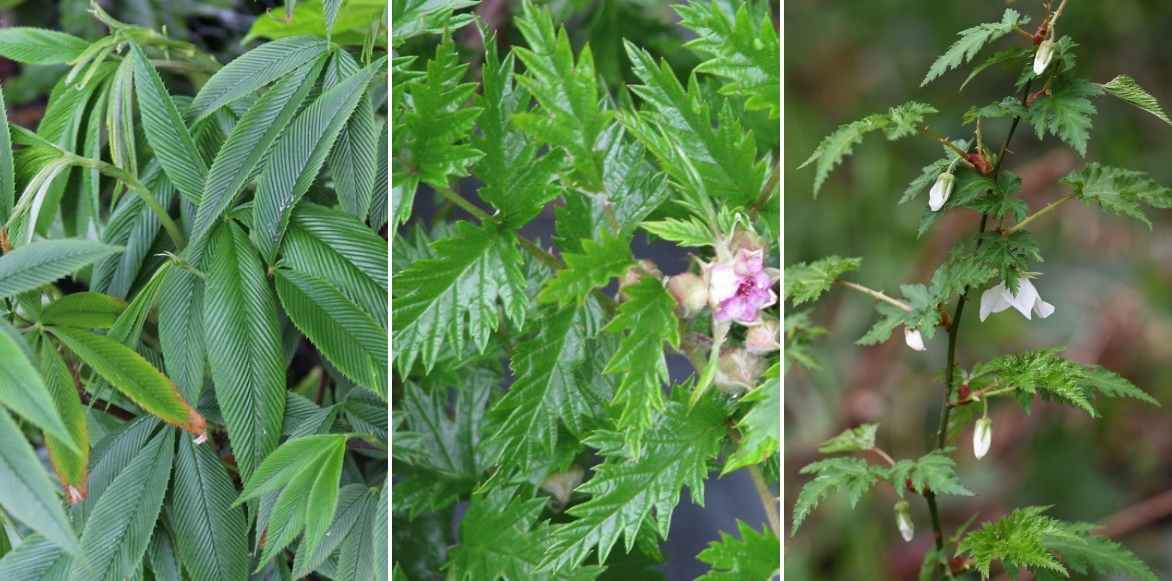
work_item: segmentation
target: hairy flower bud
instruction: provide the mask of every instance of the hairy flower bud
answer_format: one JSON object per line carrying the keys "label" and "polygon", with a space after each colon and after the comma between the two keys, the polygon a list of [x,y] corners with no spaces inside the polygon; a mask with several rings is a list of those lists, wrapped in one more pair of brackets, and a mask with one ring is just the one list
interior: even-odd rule
{"label": "hairy flower bud", "polygon": [[734,233],[731,239],[730,247],[733,252],[743,249],[750,252],[761,251],[765,250],[765,244],[762,238],[755,233],[749,230],[738,229]]}
{"label": "hairy flower bud", "polygon": [[745,349],[752,354],[766,354],[780,349],[780,328],[778,322],[773,319],[766,319],[759,325],[750,327],[746,334],[745,343]]}
{"label": "hairy flower bud", "polygon": [[992,424],[991,419],[986,416],[977,420],[973,434],[973,446],[974,456],[978,459],[983,458],[988,452],[991,446],[992,432]]}
{"label": "hairy flower bud", "polygon": [[905,542],[911,542],[914,537],[914,523],[911,518],[909,502],[905,500],[900,500],[895,504],[894,509],[897,526],[901,536]]}
{"label": "hairy flower bud", "polygon": [[541,489],[554,497],[558,507],[562,507],[569,501],[572,491],[582,482],[584,474],[584,469],[580,466],[576,465],[572,465],[565,471],[551,474],[541,483]]}
{"label": "hairy flower bud", "polygon": [[951,195],[955,181],[955,177],[951,172],[945,171],[938,176],[929,193],[929,206],[932,212],[939,211],[945,204]]}
{"label": "hairy flower bud", "polygon": [[652,276],[659,280],[663,277],[662,273],[653,261],[646,259],[640,259],[637,264],[630,267],[619,280],[619,285],[620,297],[625,298],[624,289],[637,283],[644,278],[648,276]]}
{"label": "hairy flower bud", "polygon": [[926,349],[922,335],[920,331],[915,329],[910,328],[905,325],[904,327],[905,343],[912,349],[916,351],[925,351]]}
{"label": "hairy flower bud", "polygon": [[683,318],[691,318],[701,311],[708,302],[708,294],[707,283],[698,275],[689,272],[685,272],[669,277],[667,284],[667,289],[679,306],[679,311]]}
{"label": "hairy flower bud", "polygon": [[1033,70],[1036,75],[1041,75],[1048,67],[1052,59],[1055,48],[1055,42],[1051,40],[1045,40],[1040,43],[1036,52],[1033,64]]}
{"label": "hairy flower bud", "polygon": [[739,395],[746,392],[754,387],[765,370],[765,361],[742,348],[733,348],[722,353],[719,359],[714,381],[715,385],[723,392],[730,395]]}

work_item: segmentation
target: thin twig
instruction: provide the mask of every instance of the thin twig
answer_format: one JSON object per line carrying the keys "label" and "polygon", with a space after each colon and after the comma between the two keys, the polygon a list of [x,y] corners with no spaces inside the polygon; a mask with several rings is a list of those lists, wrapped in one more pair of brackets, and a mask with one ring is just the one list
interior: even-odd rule
{"label": "thin twig", "polygon": [[909,305],[882,292],[850,281],[842,280],[838,280],[839,284],[851,289],[867,295],[875,299],[892,305],[906,312],[912,312],[913,308]]}
{"label": "thin twig", "polygon": [[778,498],[774,496],[771,490],[770,490],[758,465],[751,465],[747,468],[766,513],[770,527],[777,539],[781,537],[781,530],[779,506]]}
{"label": "thin twig", "polygon": [[1073,194],[1067,194],[1035,212],[1010,228],[1004,231],[1003,236],[1009,236],[1025,228],[1028,224],[1049,213],[1066,202],[1074,199]]}

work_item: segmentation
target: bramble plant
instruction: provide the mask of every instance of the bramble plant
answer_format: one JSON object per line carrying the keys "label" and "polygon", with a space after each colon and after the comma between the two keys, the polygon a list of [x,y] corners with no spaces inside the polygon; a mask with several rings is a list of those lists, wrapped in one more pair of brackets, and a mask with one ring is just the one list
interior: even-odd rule
{"label": "bramble plant", "polygon": [[[778,35],[766,1],[730,9],[718,2],[698,1],[672,6],[694,37],[687,45],[701,62],[683,82],[670,66],[628,38],[624,50],[637,83],[613,93],[605,90],[590,45],[575,51],[549,9],[525,2],[515,23],[524,42],[502,52],[495,36],[457,3],[396,2],[392,25],[392,226],[399,230],[392,247],[393,431],[393,514],[395,575],[415,579],[576,579],[645,574],[656,561],[684,486],[700,504],[709,475],[750,471],[770,523],[740,523],[697,556],[712,567],[703,579],[769,580],[779,569],[779,507],[776,495],[780,389],[778,298],[778,167],[774,149],[757,145],[777,141],[780,97]],[[674,244],[695,254],[686,270],[668,275],[631,249],[637,235]],[[556,214],[552,248],[520,231],[549,208]],[[696,372],[682,381],[670,381],[666,358],[672,351],[686,355]],[[464,28],[486,48],[462,59],[450,32]],[[422,206],[425,195],[440,205],[430,222]],[[454,510],[463,501],[466,505],[453,539]]]}
{"label": "bramble plant", "polygon": [[[960,88],[988,69],[1003,68],[1016,75],[1016,95],[966,111],[961,122],[974,128],[965,138],[945,137],[929,127],[928,118],[939,111],[925,103],[909,102],[841,127],[823,140],[804,165],[815,166],[815,196],[831,172],[868,133],[882,132],[889,141],[922,135],[943,145],[943,157],[927,165],[902,195],[901,205],[929,194],[918,233],[926,233],[944,212],[965,208],[981,214],[978,232],[958,241],[927,283],[906,284],[897,297],[843,278],[861,265],[859,259],[834,256],[786,267],[784,298],[794,307],[813,301],[837,284],[876,299],[879,320],[857,343],[872,346],[898,333],[912,351],[923,351],[940,328],[948,338],[939,419],[931,450],[917,458],[898,459],[876,445],[880,424],[861,424],[823,443],[818,452],[826,456],[800,469],[812,478],[802,487],[793,510],[793,534],[828,494],[845,492],[852,507],[873,487],[886,482],[897,494],[893,519],[903,539],[912,541],[916,526],[907,497],[917,494],[925,499],[935,546],[924,555],[920,579],[957,578],[978,574],[985,580],[998,568],[1014,579],[1026,569],[1038,580],[1096,574],[1155,580],[1157,575],[1125,547],[1096,534],[1093,524],[1064,522],[1049,515],[1049,507],[1023,507],[995,520],[971,526],[977,515],[953,532],[942,528],[939,505],[945,496],[973,495],[957,475],[954,455],[970,448],[959,436],[972,425],[971,454],[984,460],[997,436],[988,408],[1005,400],[1029,410],[1036,398],[1071,405],[1095,418],[1097,398],[1129,398],[1159,406],[1151,396],[1118,375],[1099,366],[1078,364],[1063,357],[1061,347],[1007,355],[965,367],[960,364],[959,338],[970,293],[980,293],[979,321],[1012,308],[1027,319],[1044,318],[1063,308],[1040,298],[1046,282],[1033,268],[1043,255],[1030,230],[1045,223],[1041,219],[1071,199],[1148,224],[1143,207],[1172,208],[1172,191],[1139,172],[1090,162],[1061,179],[1071,191],[1031,214],[1021,195],[1021,179],[1004,168],[1014,135],[1028,127],[1038,139],[1055,137],[1084,157],[1096,109],[1093,98],[1111,94],[1172,125],[1156,99],[1125,74],[1101,84],[1080,78],[1076,64],[1077,42],[1059,32],[1066,3],[1042,2],[1041,21],[1031,33],[1028,18],[1011,7],[998,22],[981,24],[959,32],[959,39],[930,66],[924,85],[970,63],[987,46],[1007,36],[1020,45],[994,53],[972,69]],[[786,355],[790,364],[809,367],[817,365],[807,348],[824,330],[803,311],[786,316]],[[1001,145],[994,148],[986,130],[998,123],[1005,126]]]}
{"label": "bramble plant", "polygon": [[[381,235],[388,195],[379,167],[386,167],[385,78],[385,7],[329,0],[298,3],[284,29],[263,16],[250,36],[269,38],[224,66],[189,42],[114,19],[95,2],[90,9],[106,35],[90,41],[58,31],[23,27],[0,29],[0,55],[25,64],[64,65],[35,131],[11,124],[0,105],[0,465],[0,580],[231,580],[324,577],[361,581],[387,577],[387,246]],[[55,479],[48,474],[35,449],[44,445]]]}

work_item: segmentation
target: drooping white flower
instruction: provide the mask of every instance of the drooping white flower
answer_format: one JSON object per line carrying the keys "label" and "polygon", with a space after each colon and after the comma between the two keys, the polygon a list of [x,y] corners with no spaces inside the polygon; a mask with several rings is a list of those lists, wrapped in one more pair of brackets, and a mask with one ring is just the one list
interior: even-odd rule
{"label": "drooping white flower", "polygon": [[955,181],[955,177],[950,171],[945,171],[938,176],[929,193],[929,206],[932,212],[939,211],[944,205],[950,197]]}
{"label": "drooping white flower", "polygon": [[1053,56],[1055,48],[1055,42],[1051,40],[1044,40],[1039,46],[1036,52],[1033,64],[1033,70],[1036,75],[1041,75],[1049,65]]}
{"label": "drooping white flower", "polygon": [[905,343],[912,349],[916,351],[925,351],[926,347],[921,333],[919,330],[913,329],[905,325],[904,327]]}
{"label": "drooping white flower", "polygon": [[1055,307],[1041,298],[1037,290],[1027,277],[1021,277],[1018,281],[1018,293],[1012,294],[1003,282],[986,290],[981,296],[980,315],[980,320],[984,321],[990,314],[1001,312],[1011,307],[1016,308],[1026,319],[1031,319],[1033,314],[1037,314],[1041,318],[1046,318],[1054,312]]}
{"label": "drooping white flower", "polygon": [[911,542],[914,537],[914,525],[910,513],[910,504],[905,500],[900,500],[895,504],[894,509],[897,526],[901,536],[905,542]]}
{"label": "drooping white flower", "polygon": [[986,416],[979,419],[976,422],[973,434],[973,450],[975,458],[980,459],[984,457],[988,452],[991,446],[992,434],[992,424],[991,419]]}

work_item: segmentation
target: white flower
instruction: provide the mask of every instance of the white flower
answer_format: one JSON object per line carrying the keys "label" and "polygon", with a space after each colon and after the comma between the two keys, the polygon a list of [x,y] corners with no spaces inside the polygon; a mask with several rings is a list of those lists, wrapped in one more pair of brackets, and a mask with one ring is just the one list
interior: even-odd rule
{"label": "white flower", "polygon": [[929,193],[929,206],[932,212],[938,211],[942,208],[949,198],[955,182],[955,178],[952,173],[945,171],[938,176]]}
{"label": "white flower", "polygon": [[986,417],[982,417],[976,421],[973,436],[973,449],[974,455],[978,460],[984,457],[990,449],[992,436],[992,423],[990,418]]}
{"label": "white flower", "polygon": [[905,500],[900,500],[895,504],[894,509],[896,517],[897,526],[902,537],[905,542],[911,542],[914,537],[914,523],[911,518],[910,511],[910,504]]}
{"label": "white flower", "polygon": [[1045,40],[1039,46],[1036,52],[1033,67],[1034,75],[1041,75],[1045,71],[1052,59],[1055,47],[1055,42],[1051,40]]}
{"label": "white flower", "polygon": [[1041,318],[1046,318],[1054,312],[1055,307],[1041,298],[1037,290],[1027,277],[1021,277],[1018,281],[1018,291],[1016,295],[1010,293],[1007,287],[1002,283],[988,289],[981,295],[980,320],[984,321],[990,314],[1002,312],[1010,307],[1016,308],[1026,319],[1031,319],[1033,314],[1037,314]]}
{"label": "white flower", "polygon": [[905,324],[904,328],[905,342],[910,348],[916,351],[925,351],[926,347],[924,343],[923,338],[919,330],[909,328]]}

